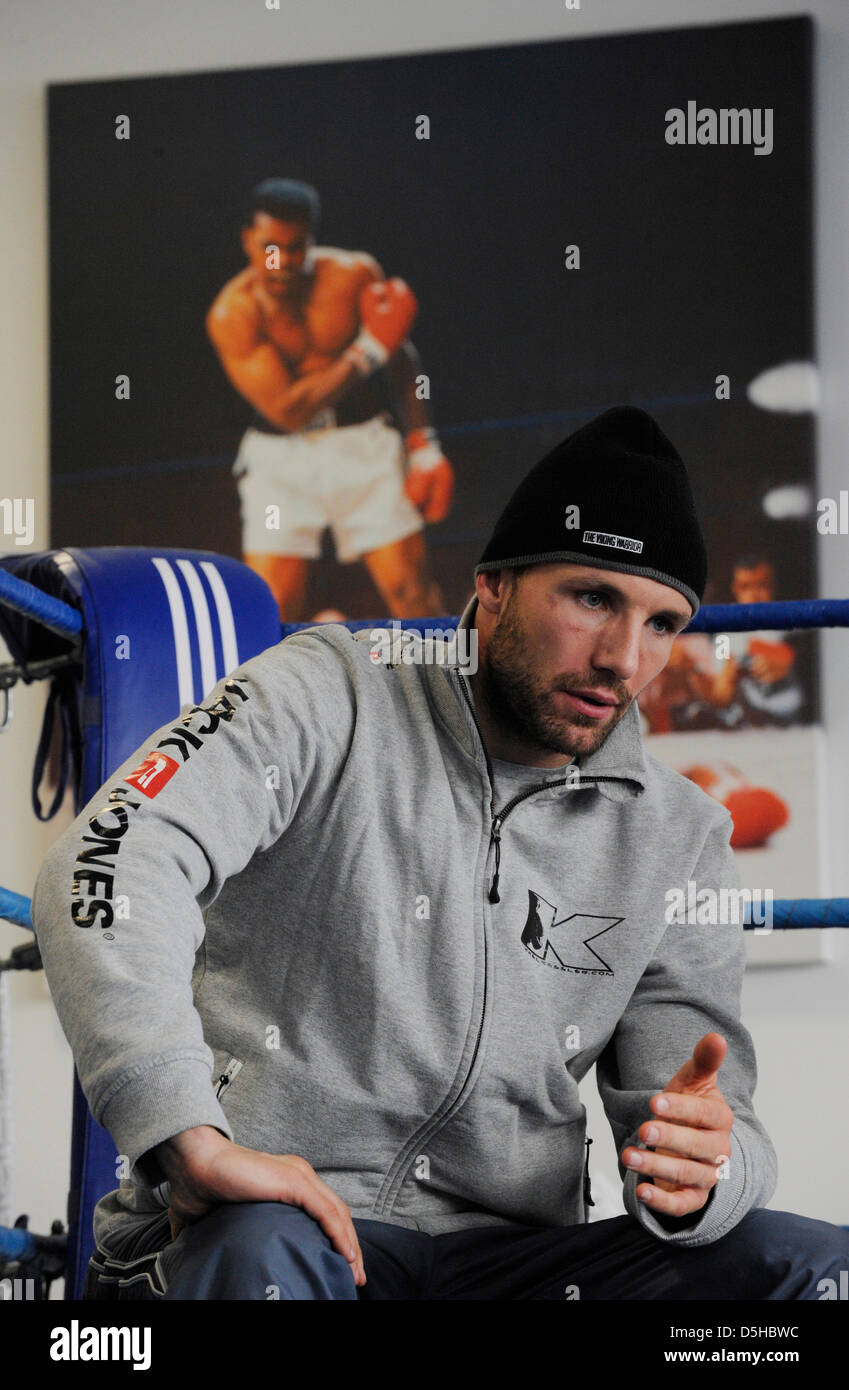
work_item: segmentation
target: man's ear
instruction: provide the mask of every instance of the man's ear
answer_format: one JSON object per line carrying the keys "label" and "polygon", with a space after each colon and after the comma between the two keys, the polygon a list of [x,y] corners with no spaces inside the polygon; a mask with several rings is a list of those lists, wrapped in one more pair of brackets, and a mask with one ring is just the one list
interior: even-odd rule
{"label": "man's ear", "polygon": [[501,612],[507,597],[511,580],[510,572],[506,569],[485,571],[476,576],[476,589],[479,605],[489,614],[496,616]]}

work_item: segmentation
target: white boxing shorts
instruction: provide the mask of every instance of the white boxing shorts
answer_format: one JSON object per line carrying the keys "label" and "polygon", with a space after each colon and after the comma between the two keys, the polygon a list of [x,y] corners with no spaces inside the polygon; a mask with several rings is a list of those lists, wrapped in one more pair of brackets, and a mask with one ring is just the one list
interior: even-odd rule
{"label": "white boxing shorts", "polygon": [[[318,558],[321,553],[321,534],[330,526],[338,560],[344,564],[423,529],[422,516],[403,491],[404,451],[401,435],[381,414],[366,421],[348,426],[315,426],[290,434],[271,434],[249,427],[245,432],[232,470],[240,496],[243,552]],[[333,419],[332,410],[321,415]]]}

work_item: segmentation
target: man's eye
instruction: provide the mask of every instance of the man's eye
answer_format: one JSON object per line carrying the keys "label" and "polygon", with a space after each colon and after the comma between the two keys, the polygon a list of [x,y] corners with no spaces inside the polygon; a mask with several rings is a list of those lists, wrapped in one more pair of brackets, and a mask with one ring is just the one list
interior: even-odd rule
{"label": "man's eye", "polygon": [[[583,591],[580,596],[585,600],[589,598],[596,598],[604,602],[606,597],[597,591]],[[591,605],[589,606],[593,607],[596,605]]]}

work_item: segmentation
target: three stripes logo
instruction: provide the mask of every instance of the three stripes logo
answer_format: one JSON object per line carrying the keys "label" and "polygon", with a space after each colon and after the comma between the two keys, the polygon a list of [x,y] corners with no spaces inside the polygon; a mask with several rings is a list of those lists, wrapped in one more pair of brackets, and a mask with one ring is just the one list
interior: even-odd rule
{"label": "three stripes logo", "polygon": [[[235,621],[227,589],[217,566],[206,559],[198,562],[183,558],[173,561],[160,557],[151,557],[164,587],[171,619],[180,707],[205,697],[221,676],[235,669],[239,664]],[[178,572],[188,591],[200,669],[194,670],[189,614]],[[217,671],[213,623],[213,615],[218,631],[224,669]],[[198,675],[199,689],[195,690]]]}
{"label": "three stripes logo", "polygon": [[539,894],[529,888],[529,904],[527,918],[521,938],[522,944],[535,959],[553,968],[573,973],[613,976],[615,971],[591,944],[625,919],[577,912],[558,919],[558,909]]}

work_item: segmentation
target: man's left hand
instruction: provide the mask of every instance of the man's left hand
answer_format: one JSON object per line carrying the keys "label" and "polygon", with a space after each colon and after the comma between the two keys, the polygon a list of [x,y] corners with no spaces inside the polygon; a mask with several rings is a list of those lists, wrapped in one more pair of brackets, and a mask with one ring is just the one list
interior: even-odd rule
{"label": "man's left hand", "polygon": [[636,1188],[636,1195],[652,1210],[674,1217],[684,1216],[703,1208],[718,1179],[721,1160],[730,1160],[734,1115],[717,1086],[718,1073],[727,1050],[726,1038],[717,1033],[710,1033],[697,1042],[692,1054],[659,1095],[651,1097],[650,1106],[655,1118],[644,1123],[637,1132],[640,1141],[652,1146],[653,1152],[629,1146],[622,1151],[623,1164],[649,1180]]}

